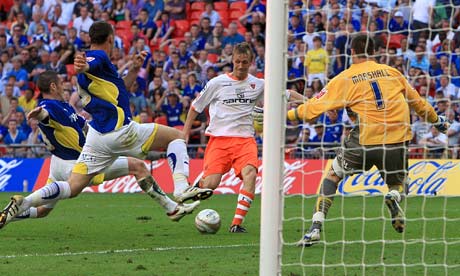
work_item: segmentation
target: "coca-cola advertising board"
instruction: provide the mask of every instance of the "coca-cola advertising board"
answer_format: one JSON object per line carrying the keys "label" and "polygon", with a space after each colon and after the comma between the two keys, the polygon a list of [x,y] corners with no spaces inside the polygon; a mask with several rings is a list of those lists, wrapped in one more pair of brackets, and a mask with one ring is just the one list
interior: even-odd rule
{"label": "coca-cola advertising board", "polygon": [[[460,186],[457,181],[460,177],[460,160],[431,160],[414,159],[409,161],[409,177],[408,182],[410,195],[449,195],[460,196]],[[49,159],[36,159],[4,158],[0,161],[0,192],[18,192],[35,190],[46,184],[49,168]],[[285,194],[314,194],[318,192],[320,181],[331,166],[332,160],[297,160],[291,159],[284,162],[285,176],[282,184]],[[374,167],[368,172],[347,177],[339,184],[338,193],[345,195],[386,193],[387,187]],[[100,185],[86,188],[84,192],[115,193],[132,193],[141,191],[133,176],[127,176],[115,180],[107,181]],[[155,178],[166,192],[171,193],[174,189],[169,167],[166,160],[160,160],[152,163],[152,171]],[[221,184],[215,192],[220,194],[238,193],[242,183],[232,170],[223,176]],[[202,176],[203,159],[191,159],[190,164],[190,179],[193,183]],[[259,164],[259,174],[256,181],[256,194],[262,191],[261,178],[263,167]],[[269,181],[266,185],[280,185]]]}

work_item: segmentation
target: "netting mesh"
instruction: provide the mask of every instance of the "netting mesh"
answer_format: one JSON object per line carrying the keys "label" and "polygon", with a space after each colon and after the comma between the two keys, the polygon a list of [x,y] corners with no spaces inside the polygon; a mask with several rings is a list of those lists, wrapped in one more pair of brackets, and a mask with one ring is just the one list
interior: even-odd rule
{"label": "netting mesh", "polygon": [[[356,123],[345,108],[323,114],[314,122],[286,122],[286,166],[292,166],[292,159],[301,162],[302,174],[301,191],[286,194],[284,200],[281,269],[283,275],[366,275],[374,273],[381,275],[460,275],[460,238],[457,230],[460,225],[460,189],[455,180],[459,174],[458,148],[460,135],[459,121],[460,115],[459,94],[460,44],[459,20],[460,4],[455,1],[420,1],[289,1],[288,10],[289,15],[288,72],[286,83],[287,87],[302,93],[308,98],[321,97],[322,89],[329,81],[351,65],[350,42],[357,33],[365,33],[375,41],[375,60],[379,63],[386,64],[398,70],[407,78],[407,82],[434,107],[437,114],[447,116],[452,123],[447,135],[439,135],[426,119],[412,111],[409,125],[414,136],[406,146],[408,161],[407,198],[401,203],[407,229],[401,234],[393,229],[391,216],[384,199],[389,189],[375,168],[346,177],[339,183],[334,201],[322,226],[319,241],[310,247],[297,247],[296,244],[310,229],[321,183],[331,168],[337,149],[344,146],[344,140]],[[380,102],[375,97],[377,109]],[[388,116],[383,112],[382,117]]]}

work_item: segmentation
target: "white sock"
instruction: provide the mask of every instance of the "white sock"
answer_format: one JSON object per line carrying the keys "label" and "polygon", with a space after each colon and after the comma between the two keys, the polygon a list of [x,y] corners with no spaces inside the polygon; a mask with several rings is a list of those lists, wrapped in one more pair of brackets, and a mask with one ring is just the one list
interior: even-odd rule
{"label": "white sock", "polygon": [[37,208],[33,207],[30,208],[18,215],[14,218],[13,217],[12,221],[18,221],[31,218],[37,218]]}
{"label": "white sock", "polygon": [[175,189],[174,190],[174,195],[180,194],[189,186],[188,182],[189,170],[189,158],[186,147],[185,140],[180,139],[176,139],[169,143],[167,150],[168,163],[172,171]]}
{"label": "white sock", "polygon": [[324,222],[325,218],[324,213],[322,212],[317,212],[313,215],[312,220],[314,222],[318,222],[322,224]]}
{"label": "white sock", "polygon": [[158,185],[152,176],[148,176],[137,181],[142,190],[158,203],[161,206],[165,209],[167,213],[169,213],[173,212],[176,208],[178,204],[179,203],[175,202],[166,195]]}
{"label": "white sock", "polygon": [[23,203],[20,207],[21,209],[21,214],[25,210],[29,209],[31,207],[36,207],[47,204],[55,202],[61,199],[65,199],[70,197],[71,192],[69,183],[64,181],[56,181],[45,186],[29,195],[29,196],[25,197]]}

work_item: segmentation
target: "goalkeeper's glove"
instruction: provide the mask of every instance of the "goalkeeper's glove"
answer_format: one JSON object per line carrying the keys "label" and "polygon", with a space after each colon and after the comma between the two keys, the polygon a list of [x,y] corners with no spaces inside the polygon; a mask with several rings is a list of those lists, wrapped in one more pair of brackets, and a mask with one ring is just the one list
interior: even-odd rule
{"label": "goalkeeper's glove", "polygon": [[255,122],[259,124],[263,124],[263,108],[255,106],[252,112],[253,120]]}
{"label": "goalkeeper's glove", "polygon": [[438,121],[433,125],[442,133],[446,133],[450,126],[450,124],[446,117],[441,115],[439,116],[438,117]]}

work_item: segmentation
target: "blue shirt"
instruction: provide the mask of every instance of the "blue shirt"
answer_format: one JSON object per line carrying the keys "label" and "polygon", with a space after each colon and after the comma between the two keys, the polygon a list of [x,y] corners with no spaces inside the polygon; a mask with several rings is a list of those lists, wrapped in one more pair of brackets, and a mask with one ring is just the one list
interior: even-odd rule
{"label": "blue shirt", "polygon": [[17,77],[16,78],[16,81],[24,81],[24,85],[19,88],[22,90],[24,90],[28,88],[28,74],[26,70],[22,68],[18,69],[20,70],[15,71],[14,69],[9,73],[8,77],[13,76]]}
{"label": "blue shirt", "polygon": [[148,0],[144,5],[144,8],[147,9],[149,15],[149,19],[152,20],[153,20],[158,11],[162,12],[164,9],[164,4],[163,0],[157,0],[153,6]]}
{"label": "blue shirt", "polygon": [[189,84],[184,88],[183,95],[184,96],[188,96],[192,99],[196,98],[195,97],[195,93],[197,93],[201,92],[202,88],[199,84],[195,84],[195,85],[192,89]]}
{"label": "blue shirt", "polygon": [[162,110],[167,116],[167,120],[168,126],[172,127],[177,126],[184,125],[184,123],[180,120],[180,116],[182,113],[183,107],[182,103],[178,103],[173,107],[168,104],[162,105]]}
{"label": "blue shirt", "polygon": [[127,124],[131,121],[131,113],[129,107],[129,93],[126,88],[123,80],[118,74],[116,67],[113,65],[105,52],[101,50],[91,50],[86,52],[87,60],[90,68],[87,72],[78,74],[78,83],[80,87],[80,95],[85,111],[91,114],[93,118],[90,124],[95,130],[101,133],[107,133],[118,129]]}
{"label": "blue shirt", "polygon": [[16,137],[13,138],[10,134],[9,131],[6,135],[3,140],[6,145],[13,144],[19,144],[28,139],[27,138],[27,137],[21,130],[17,129]]}
{"label": "blue shirt", "polygon": [[[408,22],[406,21],[404,21],[402,26],[398,24],[396,20],[392,18],[389,23],[389,28],[390,32],[397,32],[401,34],[408,35],[408,32],[407,32],[409,28],[408,26]],[[402,32],[403,31],[405,32]]]}
{"label": "blue shirt", "polygon": [[39,127],[43,135],[43,140],[53,155],[65,160],[77,160],[85,142],[85,135],[83,131],[85,120],[83,117],[77,115],[73,107],[66,103],[56,100],[48,99],[44,99],[39,102],[38,106],[42,106],[49,113],[49,117],[39,123]]}
{"label": "blue shirt", "polygon": [[227,44],[231,44],[233,46],[244,41],[244,37],[238,33],[232,36],[225,36],[223,39],[222,44],[222,48],[224,48]]}

